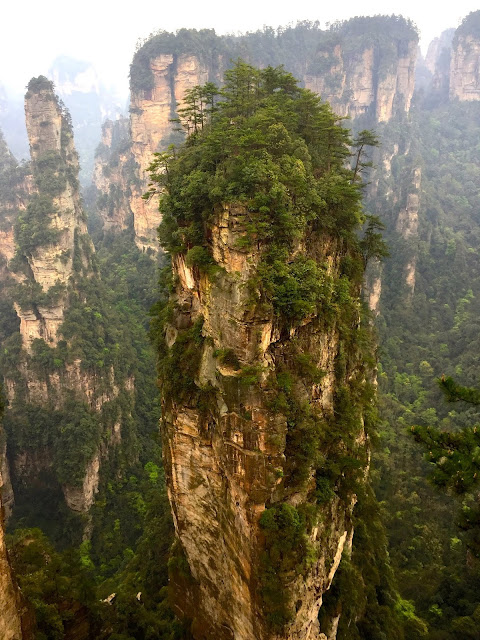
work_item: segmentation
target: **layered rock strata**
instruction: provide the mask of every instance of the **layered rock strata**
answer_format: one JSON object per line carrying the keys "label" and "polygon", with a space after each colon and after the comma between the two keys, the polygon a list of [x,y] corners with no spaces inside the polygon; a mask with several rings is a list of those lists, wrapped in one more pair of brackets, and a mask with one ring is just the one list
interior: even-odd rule
{"label": "layered rock strata", "polygon": [[154,85],[148,90],[132,91],[130,113],[131,150],[136,166],[136,182],[131,188],[130,205],[133,215],[136,244],[143,250],[148,249],[157,250],[156,230],[161,219],[158,209],[158,198],[154,197],[148,200],[141,198],[146,190],[149,179],[148,168],[152,161],[153,152],[165,150],[169,143],[174,127],[171,120],[177,118],[177,107],[181,107],[186,92],[195,86],[205,84],[209,76],[209,69],[194,55],[184,55],[162,54],[149,60],[149,71],[152,75]]}
{"label": "layered rock strata", "polygon": [[415,69],[417,54],[417,40],[413,39],[399,50],[394,60],[386,68],[381,47],[374,45],[360,48],[353,52],[345,50],[342,44],[338,44],[331,50],[320,50],[309,67],[323,70],[305,74],[304,82],[307,88],[317,93],[324,99],[329,102],[336,113],[341,116],[357,117],[366,113],[379,122],[388,122],[395,113],[402,112],[409,113],[415,82]]}
{"label": "layered rock strata", "polygon": [[[272,40],[265,37],[265,53],[260,52],[254,48],[247,37],[223,38],[211,32],[202,35],[184,30],[183,36],[167,34],[153,36],[136,52],[131,69],[131,95],[129,131],[130,149],[118,155],[114,151],[112,163],[105,151],[111,145],[115,147],[112,131],[118,124],[106,126],[94,178],[100,198],[99,212],[106,229],[117,230],[125,228],[126,222],[132,216],[136,243],[143,250],[157,251],[156,230],[160,221],[157,196],[147,201],[141,197],[148,189],[149,171],[153,153],[166,150],[169,143],[179,140],[175,122],[186,92],[195,86],[211,81],[221,84],[230,60],[241,56],[259,66],[284,64],[303,84],[329,102],[336,113],[353,118],[367,114],[373,122],[388,122],[395,114],[409,112],[413,92],[418,38],[412,27],[400,20],[378,17],[364,20],[363,31],[350,32],[355,21],[347,22],[334,32],[314,30],[315,38],[299,29],[297,50],[292,51],[292,41],[280,34]],[[100,165],[106,158],[108,165],[106,172]],[[187,40],[191,34],[198,47]],[[209,38],[203,46],[202,37]],[[397,35],[396,29],[400,29],[401,37]]]}

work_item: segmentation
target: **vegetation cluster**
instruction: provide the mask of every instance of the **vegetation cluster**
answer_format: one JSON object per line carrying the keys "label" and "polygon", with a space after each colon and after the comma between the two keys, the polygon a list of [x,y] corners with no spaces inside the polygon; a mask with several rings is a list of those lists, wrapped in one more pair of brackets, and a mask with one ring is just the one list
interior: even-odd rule
{"label": "vegetation cluster", "polygon": [[[252,310],[271,316],[282,332],[295,330],[299,341],[289,340],[282,354],[276,354],[276,364],[264,388],[271,412],[285,414],[288,426],[283,474],[284,497],[268,505],[259,523],[266,541],[259,574],[265,619],[278,632],[293,618],[286,581],[309,570],[316,558],[306,535],[335,500],[347,503],[363,481],[365,451],[357,437],[364,428],[373,436],[375,417],[372,386],[366,382],[374,365],[372,341],[366,316],[360,322],[361,308],[359,297],[364,268],[370,258],[386,255],[379,220],[365,215],[361,208],[362,176],[370,164],[366,156],[367,148],[378,143],[372,132],[360,131],[354,142],[327,105],[310,92],[299,88],[293,77],[280,68],[257,70],[240,60],[225,76],[225,85],[220,92],[211,84],[189,91],[178,119],[189,135],[183,147],[158,154],[151,167],[151,192],[162,190],[160,242],[172,257],[181,255],[195,272],[204,274],[213,282],[222,278],[221,267],[214,262],[210,241],[212,225],[225,204],[240,206],[245,213],[245,230],[237,250],[259,253],[258,265],[249,282]],[[179,402],[212,408],[214,388],[200,388],[196,382],[202,346],[212,338],[203,335],[201,318],[190,328],[178,330],[173,346],[165,346],[164,330],[176,312],[174,298],[155,318],[155,334],[160,357],[159,368],[165,407]],[[319,416],[310,403],[310,388],[324,377],[309,354],[303,352],[300,326],[313,322],[318,330],[337,332],[340,346],[336,364],[336,385],[332,419]],[[239,398],[262,379],[257,363],[242,363],[224,349],[215,353],[224,365],[226,360],[238,372]],[[304,490],[314,474],[315,488],[300,505],[292,506],[287,498],[293,493]],[[332,244],[337,267],[329,270],[320,249],[327,240]],[[359,232],[365,222],[367,227],[362,237]]]}

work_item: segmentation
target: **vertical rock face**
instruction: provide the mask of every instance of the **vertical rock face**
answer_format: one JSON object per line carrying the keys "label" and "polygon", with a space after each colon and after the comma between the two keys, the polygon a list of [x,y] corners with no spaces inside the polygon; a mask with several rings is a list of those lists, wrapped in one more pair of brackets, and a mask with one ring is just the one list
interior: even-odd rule
{"label": "vertical rock face", "polygon": [[367,21],[361,39],[358,33],[350,34],[349,23],[339,29],[336,46],[332,47],[331,43],[320,46],[304,79],[305,86],[329,102],[337,114],[354,118],[363,114],[373,116],[377,122],[388,122],[394,114],[409,111],[414,89],[418,38],[413,30],[405,24],[400,37],[392,30],[390,42],[385,42],[378,33],[370,39],[367,34],[370,28],[383,29],[388,33],[390,29],[388,24],[375,26],[373,20],[370,27]]}
{"label": "vertical rock face", "polygon": [[[289,454],[287,415],[281,410],[274,410],[275,396],[271,380],[303,353],[323,375],[316,384],[297,385],[303,402],[310,403],[316,417],[329,421],[339,409],[336,404],[338,388],[357,376],[359,363],[352,359],[339,379],[338,364],[342,349],[337,325],[326,330],[320,318],[308,318],[300,327],[281,333],[271,313],[252,308],[248,283],[257,268],[262,252],[239,250],[248,222],[248,213],[244,207],[225,205],[218,211],[211,229],[211,252],[222,273],[213,279],[187,266],[181,254],[173,262],[178,284],[174,295],[175,309],[165,335],[170,348],[188,348],[181,337],[187,329],[201,331],[196,340],[201,353],[195,385],[203,391],[199,402],[167,403],[164,407],[163,429],[165,462],[177,536],[177,550],[172,562],[172,578],[176,611],[180,616],[193,619],[192,629],[195,639],[242,640],[276,638],[296,640],[319,637],[318,614],[325,591],[329,588],[346,545],[351,544],[354,493],[326,501],[309,528],[306,543],[313,559],[299,576],[293,565],[285,578],[284,597],[293,617],[283,631],[272,629],[266,618],[264,601],[265,577],[262,573],[265,533],[259,523],[266,506],[275,506],[283,491],[283,479],[292,463]],[[329,274],[339,274],[340,246],[326,236],[312,243],[311,254],[328,265]],[[316,484],[312,476],[302,489],[291,490],[287,508],[300,508]],[[359,458],[365,455],[366,437],[361,427],[353,437]]]}
{"label": "vertical rock face", "polygon": [[[33,280],[45,293],[55,286],[64,290],[72,276],[76,237],[86,237],[86,220],[80,204],[78,181],[79,164],[68,116],[53,94],[51,83],[40,79],[30,83],[25,102],[26,123],[32,161],[32,170],[35,181],[34,200],[38,207],[42,205],[40,199],[46,195],[51,198],[44,206],[50,207],[51,220],[43,222],[54,231],[55,241],[29,248],[25,255]],[[42,339],[55,346],[58,339],[58,330],[63,321],[64,299],[61,294],[55,304],[45,305],[36,304],[35,308],[23,308],[17,304],[16,308],[21,324],[20,332],[27,348],[34,339]],[[28,234],[30,230],[24,229],[24,235]]]}
{"label": "vertical rock face", "polygon": [[[87,512],[93,502],[98,485],[101,462],[121,440],[121,421],[129,415],[133,383],[126,373],[119,375],[113,354],[120,349],[108,313],[95,263],[93,245],[87,233],[86,218],[81,205],[78,180],[79,166],[68,113],[55,95],[52,83],[40,76],[29,83],[25,101],[26,122],[31,152],[30,175],[17,180],[17,188],[4,208],[5,227],[9,235],[2,248],[7,309],[2,307],[1,323],[3,355],[1,364],[9,406],[5,418],[9,441],[7,452],[13,479],[24,488],[35,487],[46,474],[48,486],[61,486],[67,505],[74,511]],[[12,256],[11,242],[16,246]]]}
{"label": "vertical rock face", "polygon": [[[401,209],[397,219],[396,230],[406,240],[415,239],[418,232],[419,219],[420,197],[419,195],[421,186],[421,167],[415,167],[412,172],[410,187],[406,196],[405,208]],[[412,295],[415,289],[416,273],[416,268],[417,258],[415,252],[406,263],[405,281]]]}
{"label": "vertical rock face", "polygon": [[371,182],[367,189],[367,208],[375,213],[386,223],[387,245],[402,246],[402,260],[394,263],[394,276],[389,269],[389,260],[384,264],[371,264],[367,272],[365,291],[369,306],[375,315],[381,313],[381,302],[383,283],[385,279],[390,282],[395,279],[394,289],[401,291],[404,303],[411,299],[415,290],[417,271],[419,229],[422,218],[422,195],[425,188],[422,184],[422,168],[415,136],[415,129],[407,122],[403,123],[402,138],[398,138],[390,127],[396,127],[395,121],[385,127],[382,147],[376,150]]}
{"label": "vertical rock face", "polygon": [[132,91],[130,113],[131,149],[136,166],[137,181],[131,190],[130,205],[133,215],[136,242],[139,248],[157,250],[156,230],[161,220],[158,208],[158,198],[153,198],[147,201],[142,198],[148,182],[147,168],[151,165],[153,152],[166,149],[173,127],[171,119],[176,117],[177,104],[181,105],[186,91],[197,85],[204,84],[208,79],[208,69],[200,63],[197,57],[192,55],[183,55],[163,54],[149,60],[149,69],[151,76],[151,88]]}
{"label": "vertical rock face", "polygon": [[18,591],[13,581],[10,566],[8,560],[3,528],[3,509],[1,495],[0,497],[0,637],[4,640],[23,640],[22,626],[21,621],[21,605]]}
{"label": "vertical rock face", "polygon": [[430,43],[425,60],[425,66],[432,75],[432,78],[430,90],[441,93],[442,97],[448,98],[450,77],[451,56],[452,50],[452,43],[455,31],[453,28],[443,31],[440,37],[436,38]]}
{"label": "vertical rock face", "polygon": [[453,38],[450,68],[450,99],[457,99],[461,101],[480,101],[480,10],[469,14],[457,29]]}
{"label": "vertical rock face", "polygon": [[435,75],[444,55],[444,51],[447,50],[449,60],[450,58],[449,50],[451,49],[455,29],[448,29],[443,31],[440,36],[435,38],[429,45],[425,59],[425,65],[432,75]]}
{"label": "vertical rock face", "polygon": [[132,184],[138,181],[135,170],[136,166],[131,153],[131,142],[129,132],[129,120],[125,118],[120,118],[114,121],[108,120],[102,125],[102,140],[96,151],[93,181],[96,191],[96,212],[101,220],[105,231],[119,232],[128,228],[132,223],[132,212],[130,208],[130,203]]}
{"label": "vertical rock face", "polygon": [[450,70],[450,98],[462,101],[476,101],[480,100],[480,39],[472,35],[466,35],[456,39],[453,49]]}

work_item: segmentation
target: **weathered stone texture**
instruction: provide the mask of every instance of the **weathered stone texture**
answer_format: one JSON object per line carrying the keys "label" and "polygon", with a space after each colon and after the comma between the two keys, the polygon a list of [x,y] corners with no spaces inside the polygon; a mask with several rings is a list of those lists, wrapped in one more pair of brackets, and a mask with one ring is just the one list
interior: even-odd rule
{"label": "weathered stone texture", "polygon": [[453,47],[450,68],[450,99],[458,99],[461,101],[476,101],[480,100],[480,41],[471,35],[459,37]]}
{"label": "weathered stone texture", "polygon": [[[271,312],[252,305],[247,284],[261,257],[261,249],[239,250],[238,240],[245,234],[246,210],[239,206],[225,206],[217,212],[211,231],[211,249],[216,261],[224,271],[212,279],[187,266],[181,256],[174,258],[174,269],[178,282],[175,295],[176,311],[166,331],[167,344],[172,345],[180,331],[202,316],[204,341],[196,385],[208,391],[208,408],[201,410],[189,402],[167,402],[164,407],[163,432],[165,467],[177,538],[177,552],[185,557],[191,572],[191,577],[175,571],[172,576],[175,608],[179,615],[193,620],[193,633],[196,640],[219,639],[251,640],[319,638],[318,611],[339,564],[343,548],[352,533],[351,515],[356,498],[347,506],[336,498],[323,507],[308,537],[317,559],[304,575],[291,574],[286,593],[296,617],[282,635],[277,635],[266,625],[260,593],[259,573],[263,534],[258,522],[266,506],[280,500],[286,449],[287,423],[285,415],[271,409],[267,377],[285,357],[289,342],[294,338],[302,353],[310,353],[315,364],[326,373],[320,382],[301,391],[319,416],[332,415],[335,383],[335,361],[339,347],[339,337],[335,326],[325,331],[318,319],[310,318],[287,335],[281,333]],[[226,348],[232,350],[242,367],[256,366],[260,372],[258,382],[245,386],[238,380],[242,370],[220,362],[215,353]],[[328,264],[331,274],[338,269],[338,255],[335,242],[325,239],[315,250],[318,258]],[[305,487],[287,490],[287,501],[295,506],[304,502],[314,478]],[[363,434],[358,434],[360,447],[366,446]]]}

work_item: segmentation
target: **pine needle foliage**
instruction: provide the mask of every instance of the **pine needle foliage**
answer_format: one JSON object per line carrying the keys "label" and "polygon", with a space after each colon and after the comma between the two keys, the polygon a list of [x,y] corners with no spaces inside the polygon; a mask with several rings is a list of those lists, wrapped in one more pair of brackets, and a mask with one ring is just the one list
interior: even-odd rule
{"label": "pine needle foliage", "polygon": [[363,276],[364,263],[371,257],[382,257],[387,253],[378,233],[369,226],[370,236],[360,240],[357,234],[366,217],[361,208],[362,186],[361,174],[369,164],[365,159],[366,147],[378,142],[374,134],[366,131],[354,141],[327,104],[310,91],[298,87],[296,79],[281,67],[258,70],[239,59],[233,68],[225,73],[225,85],[221,91],[211,83],[188,91],[178,120],[189,135],[181,148],[158,153],[150,167],[151,183],[145,198],[158,191],[162,194],[161,202],[162,222],[159,228],[160,245],[171,255],[185,254],[191,264],[212,275],[215,265],[209,242],[209,231],[216,215],[225,203],[242,205],[248,213],[242,249],[258,248],[262,254],[257,280],[251,287],[260,292],[260,302],[272,305],[278,318],[291,327],[310,315],[322,311],[327,315],[327,308],[335,297],[335,285],[327,275],[324,265],[301,254],[291,258],[302,238],[326,235],[337,239],[343,256],[349,255],[352,286],[358,286]]}

